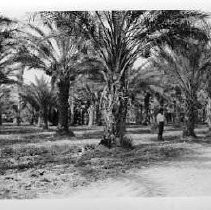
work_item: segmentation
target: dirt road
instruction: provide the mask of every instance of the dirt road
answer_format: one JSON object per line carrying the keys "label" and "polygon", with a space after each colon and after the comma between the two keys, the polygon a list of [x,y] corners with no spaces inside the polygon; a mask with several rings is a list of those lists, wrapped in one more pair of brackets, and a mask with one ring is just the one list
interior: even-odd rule
{"label": "dirt road", "polygon": [[83,187],[74,192],[70,193],[68,196],[72,197],[89,198],[116,197],[154,197],[161,196],[163,197],[174,196],[178,197],[183,196],[187,197],[190,196],[211,196],[211,144],[207,144],[199,143],[188,144],[195,153],[187,155],[176,160],[163,162],[158,164],[147,167],[140,169],[136,169],[131,171],[120,177],[114,179],[110,179],[106,181],[97,182],[85,188]]}

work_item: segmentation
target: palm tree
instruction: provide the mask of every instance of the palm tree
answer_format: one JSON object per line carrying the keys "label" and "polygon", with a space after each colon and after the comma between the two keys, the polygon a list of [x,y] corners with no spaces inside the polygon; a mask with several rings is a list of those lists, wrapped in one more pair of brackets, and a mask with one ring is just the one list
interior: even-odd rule
{"label": "palm tree", "polygon": [[163,71],[168,75],[172,83],[178,85],[180,89],[184,95],[185,105],[185,122],[184,133],[183,131],[184,136],[191,136],[196,137],[194,130],[195,126],[196,115],[196,111],[199,104],[197,98],[197,93],[202,86],[205,77],[211,65],[210,58],[210,54],[207,50],[206,39],[204,42],[196,40],[194,44],[193,40],[189,40],[189,43],[186,43],[187,50],[183,50],[182,48],[178,49],[173,49],[169,47],[162,47],[158,54],[158,57],[156,57],[154,62],[156,67],[160,68]]}
{"label": "palm tree", "polygon": [[166,87],[166,85],[164,82],[166,78],[160,71],[154,69],[150,61],[150,60],[146,59],[142,64],[142,65],[137,68],[134,68],[131,72],[131,74],[129,78],[129,94],[131,98],[136,101],[136,100],[142,96],[143,105],[144,109],[144,116],[143,123],[146,124],[151,123],[150,120],[151,117],[150,108],[151,99],[153,99],[155,94],[163,95],[164,97],[164,91]]}
{"label": "palm tree", "polygon": [[[4,92],[4,85],[12,84],[17,82],[15,73],[14,73],[16,69],[12,67],[13,63],[14,53],[14,48],[16,44],[14,37],[15,37],[16,29],[11,28],[13,27],[15,22],[5,17],[1,16],[0,15],[0,90],[3,94]],[[2,107],[3,105],[1,101],[0,108],[0,125],[2,122]]]}
{"label": "palm tree", "polygon": [[79,62],[81,58],[80,49],[82,43],[82,39],[79,39],[74,32],[70,35],[55,23],[55,21],[51,22],[45,20],[44,26],[29,25],[31,31],[26,33],[22,38],[24,44],[20,47],[15,61],[20,62],[26,66],[30,69],[36,68],[44,70],[46,74],[51,76],[52,80],[52,84],[55,84],[58,90],[58,100],[59,122],[58,129],[59,127],[59,132],[71,135],[69,136],[74,136],[73,132],[69,130],[68,121],[68,109],[69,105],[68,102],[70,85],[71,81],[74,81],[77,75],[78,68],[77,67]]}
{"label": "palm tree", "polygon": [[14,73],[14,68],[11,68],[11,67],[13,63],[14,52],[14,48],[16,43],[14,38],[15,38],[16,29],[12,29],[12,27],[14,24],[15,23],[11,20],[2,16],[0,16],[0,85],[3,84],[10,84],[15,82],[15,78],[11,78],[15,76]]}
{"label": "palm tree", "polygon": [[102,84],[86,84],[79,88],[78,98],[82,98],[80,99],[86,101],[86,102],[88,106],[88,117],[89,115],[88,123],[88,127],[94,126],[93,125],[96,118],[97,124],[100,124],[101,113],[100,110],[100,100],[102,89]]}
{"label": "palm tree", "polygon": [[104,138],[109,142],[115,142],[116,139],[122,139],[125,133],[126,127],[126,120],[128,97],[128,79],[135,61],[141,56],[147,57],[151,56],[151,47],[165,42],[174,47],[184,43],[183,41],[185,37],[197,35],[201,34],[197,27],[190,24],[188,20],[191,19],[197,20],[205,17],[207,15],[193,11],[103,11],[97,12],[82,12],[79,14],[81,22],[81,26],[88,35],[96,51],[95,56],[96,60],[101,61],[102,68],[101,72],[104,78],[106,85],[102,94],[102,106],[103,118],[105,123],[104,134]]}
{"label": "palm tree", "polygon": [[11,92],[10,88],[2,84],[1,86],[0,84],[0,127],[2,124],[2,117],[3,111],[5,106],[8,106],[8,104],[10,100],[10,92]]}
{"label": "palm tree", "polygon": [[[35,83],[31,83],[30,85],[24,87],[21,94],[20,94],[22,98],[25,102],[30,104],[39,114],[40,120],[42,119],[44,123],[44,129],[48,129],[48,115],[50,111],[51,107],[55,106],[56,102],[56,98],[55,93],[51,88],[49,85],[50,85],[43,76],[40,78],[35,77]],[[39,122],[40,124],[41,126],[41,122]]]}

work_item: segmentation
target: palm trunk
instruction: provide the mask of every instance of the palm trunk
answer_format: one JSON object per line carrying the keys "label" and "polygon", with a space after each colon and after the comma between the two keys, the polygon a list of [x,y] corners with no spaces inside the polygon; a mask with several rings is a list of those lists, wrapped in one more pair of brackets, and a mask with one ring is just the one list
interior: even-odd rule
{"label": "palm trunk", "polygon": [[47,109],[43,111],[43,123],[44,121],[43,129],[48,129],[48,113]]}
{"label": "palm trunk", "polygon": [[94,105],[90,105],[89,109],[88,110],[89,117],[88,126],[89,127],[93,126],[94,122],[94,109],[95,111]]}
{"label": "palm trunk", "polygon": [[102,125],[101,112],[99,103],[97,103],[96,106],[96,118],[95,116],[96,121],[96,125],[101,126]]}
{"label": "palm trunk", "polygon": [[110,147],[113,145],[117,145],[121,144],[121,140],[122,140],[125,134],[126,130],[126,124],[127,104],[127,99],[124,98],[126,97],[122,97],[120,96],[125,96],[125,93],[112,90],[109,90],[104,96],[104,101],[103,105],[102,116],[104,120],[105,127],[104,128],[104,133],[103,142],[104,140],[106,146]]}
{"label": "palm trunk", "polygon": [[2,126],[2,108],[0,104],[0,126]]}
{"label": "palm trunk", "polygon": [[127,100],[125,100],[121,99],[120,102],[118,109],[119,110],[115,113],[114,117],[115,115],[115,129],[116,135],[120,140],[120,142],[123,138],[125,134],[126,130],[126,124],[127,108]]}
{"label": "palm trunk", "polygon": [[174,125],[175,127],[179,127],[180,125],[180,115],[179,108],[177,103],[176,101],[175,110],[175,118]]}
{"label": "palm trunk", "polygon": [[150,107],[149,109],[150,101],[150,95],[151,94],[147,93],[144,99],[144,124],[148,125],[150,122]]}
{"label": "palm trunk", "polygon": [[58,130],[60,134],[67,134],[71,136],[74,136],[74,134],[70,129],[69,131],[68,116],[68,110],[69,106],[68,102],[69,94],[70,83],[69,79],[63,79],[65,80],[60,80],[60,82],[58,84],[58,91],[59,89],[58,96],[58,103],[59,117]]}
{"label": "palm trunk", "polygon": [[33,125],[35,121],[35,112],[33,108],[32,108],[31,112],[30,121],[30,125]]}
{"label": "palm trunk", "polygon": [[187,101],[186,104],[185,122],[185,128],[184,126],[183,136],[186,137],[196,137],[196,135],[194,131],[195,125],[195,118],[196,120],[195,111],[195,105],[192,100],[191,101]]}
{"label": "palm trunk", "polygon": [[15,124],[18,126],[20,126],[21,123],[20,110],[18,109],[15,114],[16,114],[15,118],[13,122]]}
{"label": "palm trunk", "polygon": [[71,116],[70,121],[70,125],[74,125],[74,98],[72,97],[70,109],[71,114],[70,118]]}
{"label": "palm trunk", "polygon": [[206,121],[208,126],[209,132],[208,130],[208,135],[211,135],[211,99],[209,96],[208,100],[207,107],[206,107],[207,119]]}
{"label": "palm trunk", "polygon": [[33,125],[34,123],[34,116],[32,116],[30,120],[30,125]]}
{"label": "palm trunk", "polygon": [[37,127],[42,127],[43,120],[41,111],[39,111],[38,121],[37,125],[39,126]]}

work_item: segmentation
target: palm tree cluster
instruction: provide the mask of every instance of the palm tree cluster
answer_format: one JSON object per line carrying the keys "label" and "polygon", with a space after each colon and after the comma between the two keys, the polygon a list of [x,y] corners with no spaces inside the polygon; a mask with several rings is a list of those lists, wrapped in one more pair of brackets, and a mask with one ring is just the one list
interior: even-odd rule
{"label": "palm tree cluster", "polygon": [[[74,118],[77,108],[77,103],[85,103],[84,108],[88,114],[88,125],[92,126],[96,118],[97,124],[104,123],[104,132],[103,139],[109,146],[118,144],[124,138],[128,113],[131,103],[143,110],[144,118],[141,122],[149,123],[154,120],[157,110],[161,107],[171,104],[177,111],[178,103],[183,103],[185,111],[184,122],[184,135],[195,136],[194,130],[198,109],[201,105],[198,101],[198,92],[203,89],[210,96],[210,87],[207,79],[210,74],[210,32],[206,13],[195,11],[172,10],[164,11],[145,11],[98,11],[92,12],[84,11],[78,12],[74,11],[70,12],[38,12],[34,14],[32,19],[17,32],[15,46],[10,46],[13,68],[11,68],[11,59],[2,58],[8,55],[9,51],[5,49],[0,56],[0,73],[7,77],[0,76],[2,81],[6,81],[11,69],[20,68],[27,70],[41,70],[51,78],[51,86],[42,78],[35,83],[23,88],[21,96],[28,105],[36,111],[44,122],[44,127],[48,128],[49,113],[53,106],[58,112],[58,133],[74,136],[73,132],[69,129],[69,125],[74,122]],[[152,114],[150,106],[154,107]],[[8,68],[1,67],[7,65]]]}

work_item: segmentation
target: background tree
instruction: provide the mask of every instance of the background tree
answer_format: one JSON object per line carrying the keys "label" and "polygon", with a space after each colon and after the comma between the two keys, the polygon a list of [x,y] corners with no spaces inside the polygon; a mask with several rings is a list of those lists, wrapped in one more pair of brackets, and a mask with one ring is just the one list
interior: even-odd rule
{"label": "background tree", "polygon": [[[21,96],[25,102],[30,104],[39,114],[39,117],[44,123],[43,129],[48,129],[48,124],[49,114],[52,107],[55,106],[56,102],[56,97],[55,92],[51,89],[50,85],[43,76],[40,78],[35,77],[35,83],[32,83],[28,86],[25,85],[25,86],[22,91]],[[41,121],[39,121],[39,126],[41,126]]]}
{"label": "background tree", "polygon": [[129,93],[131,99],[132,97],[133,101],[135,101],[140,100],[140,96],[143,104],[144,111],[143,115],[143,119],[142,123],[146,125],[152,123],[151,120],[152,117],[150,108],[151,102],[154,97],[155,94],[159,94],[163,95],[166,84],[164,83],[165,77],[161,72],[154,69],[150,61],[146,60],[145,60],[141,66],[135,69],[135,68],[131,71],[131,75],[129,77]]}
{"label": "background tree", "polygon": [[[2,115],[5,114],[6,108],[6,106],[7,108],[10,102],[10,88],[4,85],[0,85],[0,126],[1,126],[3,122]],[[9,106],[10,108],[12,107],[10,106]]]}
{"label": "background tree", "polygon": [[106,125],[104,131],[104,139],[108,140],[108,142],[115,142],[115,139],[123,138],[126,128],[126,120],[128,97],[128,77],[131,73],[131,70],[134,63],[140,56],[148,57],[152,56],[150,50],[152,46],[159,45],[164,42],[174,47],[179,45],[178,43],[182,44],[184,39],[185,38],[191,35],[196,35],[198,36],[202,34],[194,25],[190,24],[189,19],[194,20],[200,19],[207,16],[201,13],[193,11],[109,11],[107,12],[81,13],[82,26],[83,26],[94,46],[97,52],[97,58],[102,64],[103,68],[102,72],[106,85],[102,94],[103,106],[103,117]]}
{"label": "background tree", "polygon": [[205,86],[204,90],[206,91],[207,95],[206,113],[206,120],[209,130],[208,136],[209,135],[211,135],[211,75],[210,71],[209,71],[205,78]]}
{"label": "background tree", "polygon": [[14,27],[14,22],[11,20],[2,16],[0,16],[0,85],[3,84],[9,84],[14,83],[14,82],[16,78],[14,78],[14,68],[10,68],[13,64],[14,51],[14,47],[16,46],[15,38],[16,32],[17,31]]}
{"label": "background tree", "polygon": [[87,108],[88,114],[88,127],[90,127],[94,125],[95,121],[98,121],[95,123],[100,124],[101,113],[100,108],[100,100],[102,89],[102,85],[98,84],[95,84],[95,88],[94,86],[90,84],[85,84],[87,85],[83,85],[79,90],[79,93],[78,98],[80,98],[86,102],[88,106]]}
{"label": "background tree", "polygon": [[185,97],[184,96],[185,102],[185,123],[184,136],[191,136],[195,137],[196,136],[194,131],[196,119],[197,109],[199,104],[198,102],[197,93],[202,86],[204,78],[206,74],[210,67],[210,53],[206,53],[207,49],[206,40],[204,42],[200,41],[196,41],[194,44],[192,40],[188,40],[191,42],[185,44],[188,46],[186,51],[182,51],[178,49],[172,50],[171,48],[163,47],[161,51],[159,51],[159,58],[155,62],[156,66],[166,73],[172,79],[172,83],[176,83],[180,88]]}
{"label": "background tree", "polygon": [[78,70],[77,66],[81,58],[80,49],[83,40],[78,38],[76,33],[73,27],[71,34],[67,34],[62,28],[57,25],[55,21],[50,22],[45,19],[43,26],[29,25],[31,31],[26,33],[22,36],[23,44],[20,48],[15,61],[22,63],[30,69],[35,68],[44,70],[47,74],[51,76],[52,80],[52,84],[55,84],[58,90],[58,100],[59,122],[58,128],[60,133],[67,134],[74,136],[73,132],[69,130],[68,119],[68,110],[69,106],[68,101],[69,96],[70,82],[75,80]]}

